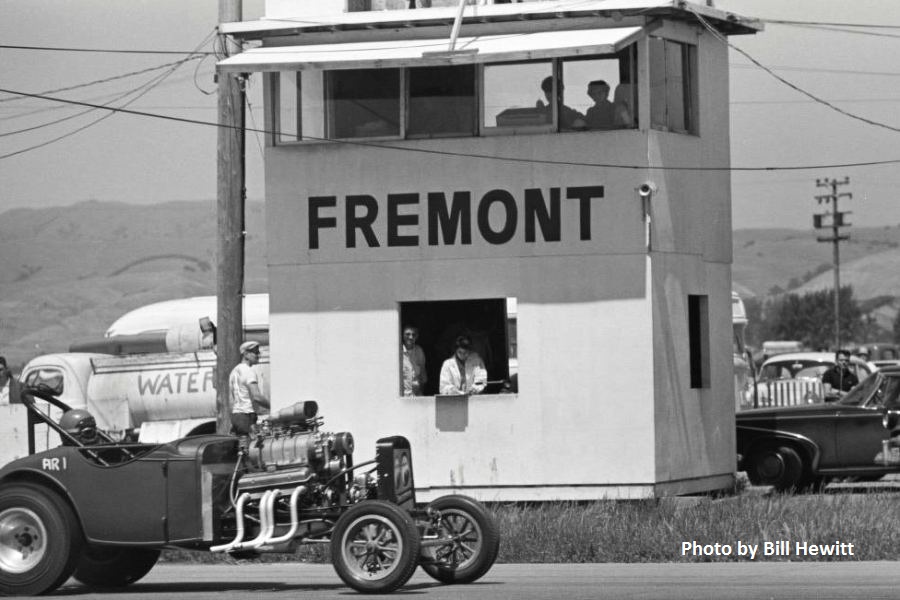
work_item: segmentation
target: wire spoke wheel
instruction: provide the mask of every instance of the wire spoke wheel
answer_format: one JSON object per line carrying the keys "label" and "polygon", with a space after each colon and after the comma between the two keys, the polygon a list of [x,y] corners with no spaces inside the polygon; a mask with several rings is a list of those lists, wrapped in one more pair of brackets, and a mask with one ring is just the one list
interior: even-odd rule
{"label": "wire spoke wheel", "polygon": [[412,518],[403,510],[391,503],[375,500],[360,503],[347,510],[336,523],[331,540],[332,561],[335,569],[343,581],[355,590],[366,593],[385,593],[395,590],[407,582],[415,570],[419,553],[419,536]]}
{"label": "wire spoke wheel", "polygon": [[499,534],[491,516],[479,502],[462,495],[451,495],[436,499],[428,507],[439,514],[438,519],[426,528],[428,545],[423,548],[421,560],[423,570],[433,578],[444,583],[470,583],[482,577],[492,567],[499,551]]}
{"label": "wire spoke wheel", "polygon": [[466,568],[475,560],[482,547],[483,534],[478,524],[468,513],[458,510],[442,511],[440,523],[440,537],[448,539],[448,545],[437,547],[434,553],[436,561],[444,563],[455,569]]}
{"label": "wire spoke wheel", "polygon": [[382,517],[364,517],[359,519],[350,526],[344,536],[343,544],[348,554],[348,564],[354,567],[354,571],[357,576],[369,578],[381,578],[389,574],[392,569],[396,568],[398,556],[403,552],[403,542],[399,533],[393,524]]}

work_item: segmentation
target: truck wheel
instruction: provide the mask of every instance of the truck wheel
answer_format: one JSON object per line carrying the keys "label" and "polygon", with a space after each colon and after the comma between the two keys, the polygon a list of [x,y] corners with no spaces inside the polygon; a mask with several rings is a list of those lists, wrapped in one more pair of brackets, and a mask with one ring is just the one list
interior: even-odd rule
{"label": "truck wheel", "polygon": [[797,452],[789,446],[777,446],[773,445],[764,447],[754,452],[748,471],[751,481],[763,485],[770,485],[779,491],[788,491],[797,489],[801,486],[803,474],[803,462]]}
{"label": "truck wheel", "polygon": [[492,566],[497,556],[499,548],[499,533],[493,520],[482,504],[466,496],[452,495],[439,498],[432,502],[428,508],[440,511],[440,519],[437,531],[437,540],[445,540],[443,545],[430,545],[434,541],[426,538],[428,545],[423,547],[421,557],[422,568],[429,575],[435,579],[444,583],[470,583],[482,577]]}
{"label": "truck wheel", "polygon": [[57,494],[40,486],[23,483],[0,486],[0,595],[38,595],[52,591],[66,581],[73,571],[83,545],[82,534],[74,513],[70,506]]}
{"label": "truck wheel", "polygon": [[415,571],[420,548],[420,541],[414,522],[408,513],[394,504],[378,500],[369,500],[352,506],[338,520],[331,536],[331,557],[334,568],[345,584],[362,593],[387,593],[395,590],[405,584]]}
{"label": "truck wheel", "polygon": [[109,547],[88,545],[85,549],[75,569],[74,576],[77,580],[88,586],[97,587],[123,587],[134,583],[146,575],[156,563],[160,555],[160,550],[156,549]]}

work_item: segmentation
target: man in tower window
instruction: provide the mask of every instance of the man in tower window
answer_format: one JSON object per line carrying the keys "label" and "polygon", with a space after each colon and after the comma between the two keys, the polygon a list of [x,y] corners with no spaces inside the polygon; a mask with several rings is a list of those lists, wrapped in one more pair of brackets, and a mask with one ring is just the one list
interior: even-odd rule
{"label": "man in tower window", "polygon": [[[582,130],[586,128],[586,123],[584,115],[560,102],[558,103],[559,117],[559,125],[562,130]],[[552,106],[555,102],[553,95],[553,76],[548,76],[543,79],[541,83],[541,88],[544,95],[544,99],[539,99],[536,103],[536,108],[545,111],[546,115],[546,121],[549,123],[552,119]],[[562,83],[558,82],[558,94],[562,98],[563,88]]]}
{"label": "man in tower window", "polygon": [[403,328],[401,350],[401,391],[404,396],[418,396],[423,394],[424,386],[427,381],[426,360],[424,351],[417,343],[419,331],[416,327],[408,325]]}
{"label": "man in tower window", "polygon": [[443,395],[478,394],[483,391],[487,383],[487,373],[483,361],[479,355],[471,350],[471,339],[464,334],[456,338],[454,354],[444,361],[441,369],[439,391]]}

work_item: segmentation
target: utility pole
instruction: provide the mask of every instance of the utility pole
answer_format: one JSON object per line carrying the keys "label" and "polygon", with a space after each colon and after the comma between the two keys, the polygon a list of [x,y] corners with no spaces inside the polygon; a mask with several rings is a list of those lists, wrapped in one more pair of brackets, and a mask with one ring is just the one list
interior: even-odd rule
{"label": "utility pole", "polygon": [[840,197],[852,198],[852,193],[838,193],[838,186],[849,185],[849,178],[845,177],[841,182],[835,179],[816,179],[816,186],[830,188],[832,193],[815,196],[818,204],[831,204],[831,212],[813,214],[813,223],[815,229],[831,228],[832,232],[831,236],[823,237],[817,237],[817,242],[829,242],[833,244],[834,296],[834,336],[835,352],[841,348],[840,320],[840,260],[839,243],[843,240],[848,240],[850,235],[840,235],[839,228],[852,225],[844,221],[844,215],[850,214],[850,211],[840,212],[838,208],[838,201]]}
{"label": "utility pole", "polygon": [[[217,206],[217,336],[216,394],[217,432],[223,434],[229,433],[231,404],[228,382],[230,372],[240,359],[239,347],[243,340],[243,292],[244,272],[245,194],[244,154],[245,150],[244,113],[245,98],[244,83],[241,76],[228,73],[218,73]],[[242,0],[219,0],[219,23],[242,21]],[[229,56],[241,52],[240,44],[220,33],[219,38],[224,55]]]}

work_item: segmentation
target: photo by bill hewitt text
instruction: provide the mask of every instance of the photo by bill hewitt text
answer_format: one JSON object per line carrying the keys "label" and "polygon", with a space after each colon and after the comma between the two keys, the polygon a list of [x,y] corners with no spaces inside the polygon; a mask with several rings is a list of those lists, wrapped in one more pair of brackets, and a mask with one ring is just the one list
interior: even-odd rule
{"label": "photo by bill hewitt text", "polygon": [[759,558],[818,557],[855,557],[855,544],[839,540],[829,543],[813,543],[802,541],[781,540],[764,542],[759,544],[745,543],[739,540],[733,544],[727,543],[703,543],[695,541],[683,541],[680,545],[680,556],[685,557],[743,557],[753,561]]}

